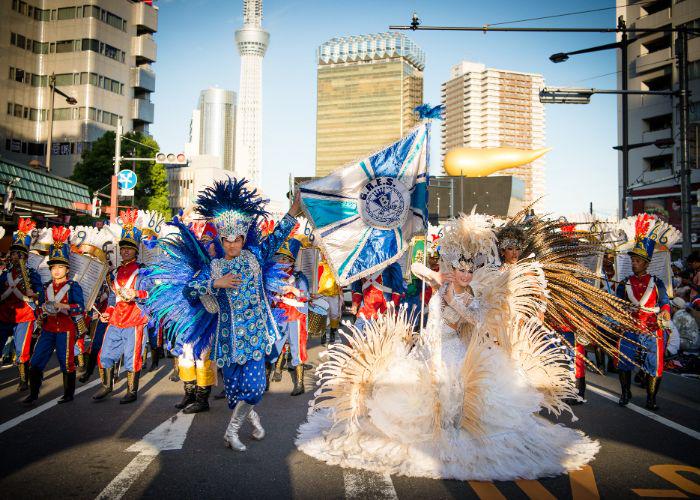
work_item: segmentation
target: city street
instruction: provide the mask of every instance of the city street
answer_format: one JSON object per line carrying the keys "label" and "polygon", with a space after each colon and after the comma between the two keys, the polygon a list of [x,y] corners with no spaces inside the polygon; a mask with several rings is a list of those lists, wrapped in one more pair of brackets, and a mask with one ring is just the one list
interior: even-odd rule
{"label": "city street", "polygon": [[[97,404],[90,399],[99,384],[95,379],[79,387],[74,403],[56,406],[55,400],[61,395],[61,377],[54,359],[49,367],[37,406],[26,410],[19,402],[26,395],[15,392],[16,369],[6,366],[0,370],[0,441],[3,453],[0,459],[0,482],[3,495],[15,498],[120,498],[158,497],[199,498],[576,498],[700,497],[700,459],[697,452],[700,439],[700,381],[666,374],[659,399],[661,409],[656,416],[643,410],[643,389],[633,388],[635,404],[623,409],[617,405],[617,377],[589,375],[588,403],[575,409],[579,420],[573,424],[565,417],[562,422],[580,429],[601,442],[601,450],[591,467],[565,476],[531,481],[496,483],[445,481],[389,476],[327,466],[296,450],[293,443],[297,427],[304,418],[312,392],[308,390],[314,375],[307,371],[307,394],[290,398],[291,380],[286,372],[281,383],[274,383],[258,409],[268,434],[262,442],[252,442],[245,427],[241,435],[250,449],[242,454],[226,448],[221,438],[231,414],[223,400],[213,400],[210,412],[185,416],[173,407],[182,395],[182,384],[169,381],[170,360],[163,361],[157,372],[144,375],[137,404],[118,405],[126,380],[118,382],[113,398]],[[316,365],[321,348],[317,339],[311,339],[311,361]]]}

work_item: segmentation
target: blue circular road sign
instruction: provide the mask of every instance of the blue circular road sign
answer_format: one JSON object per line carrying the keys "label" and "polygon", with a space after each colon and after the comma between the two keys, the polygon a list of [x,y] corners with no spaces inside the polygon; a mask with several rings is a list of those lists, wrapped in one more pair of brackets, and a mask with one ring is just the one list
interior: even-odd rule
{"label": "blue circular road sign", "polygon": [[137,183],[137,176],[134,171],[126,169],[119,171],[118,176],[118,182],[119,188],[125,190],[134,189]]}

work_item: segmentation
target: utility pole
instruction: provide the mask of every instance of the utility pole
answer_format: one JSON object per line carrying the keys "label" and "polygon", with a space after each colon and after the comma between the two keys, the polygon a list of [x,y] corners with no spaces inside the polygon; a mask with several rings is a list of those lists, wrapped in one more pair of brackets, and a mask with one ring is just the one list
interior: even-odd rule
{"label": "utility pole", "polygon": [[622,216],[631,216],[633,208],[630,200],[628,203],[629,168],[629,97],[626,92],[628,89],[628,36],[625,22],[623,16],[618,17],[618,29],[622,29],[621,38],[621,89],[623,93],[621,97],[622,127],[622,195],[621,199],[622,203]]}
{"label": "utility pole", "polygon": [[676,54],[678,61],[680,98],[679,103],[679,111],[680,125],[679,129],[680,151],[680,168],[682,235],[682,253],[684,258],[688,257],[692,251],[691,230],[692,215],[691,210],[691,170],[689,166],[688,130],[689,126],[689,115],[688,62],[687,56],[688,42],[688,31],[681,30],[676,41]]}
{"label": "utility pole", "polygon": [[121,166],[121,137],[123,132],[122,127],[122,119],[118,117],[115,142],[114,172],[111,181],[111,193],[110,200],[111,206],[110,219],[110,223],[115,223],[118,215],[118,176]]}

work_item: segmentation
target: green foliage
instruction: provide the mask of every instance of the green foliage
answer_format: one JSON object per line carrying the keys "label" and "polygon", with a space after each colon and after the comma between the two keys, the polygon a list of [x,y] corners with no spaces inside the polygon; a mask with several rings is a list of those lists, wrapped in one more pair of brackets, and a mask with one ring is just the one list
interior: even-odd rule
{"label": "green foliage", "polygon": [[[102,137],[95,141],[91,150],[82,152],[81,161],[76,165],[71,179],[88,186],[92,192],[99,190],[105,194],[109,194],[110,190],[111,177],[114,169],[115,132],[104,132]],[[133,204],[137,207],[143,209],[157,210],[169,217],[167,176],[165,167],[154,162],[134,162],[122,161],[121,168],[135,170],[138,180],[135,190]],[[122,140],[122,157],[153,158],[160,147],[153,138],[139,132],[127,132]],[[119,200],[121,205],[131,203],[131,199]]]}

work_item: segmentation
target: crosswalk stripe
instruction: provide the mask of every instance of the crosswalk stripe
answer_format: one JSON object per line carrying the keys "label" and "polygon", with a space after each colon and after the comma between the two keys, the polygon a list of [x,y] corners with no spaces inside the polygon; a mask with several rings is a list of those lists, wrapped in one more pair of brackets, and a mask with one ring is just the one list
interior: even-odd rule
{"label": "crosswalk stripe", "polygon": [[368,498],[384,500],[397,500],[398,497],[389,474],[383,474],[354,469],[344,469],[343,472],[345,495],[346,500],[362,500]]}

